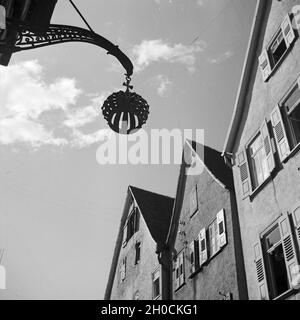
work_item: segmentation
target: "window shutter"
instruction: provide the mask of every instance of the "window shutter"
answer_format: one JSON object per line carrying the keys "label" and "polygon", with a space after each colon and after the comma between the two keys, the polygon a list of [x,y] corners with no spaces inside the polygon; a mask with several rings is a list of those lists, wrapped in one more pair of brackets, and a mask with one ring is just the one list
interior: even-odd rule
{"label": "window shutter", "polygon": [[199,236],[199,253],[200,267],[206,262],[208,258],[207,249],[207,248],[206,229],[204,228],[200,231]]}
{"label": "window shutter", "polygon": [[218,228],[217,237],[219,246],[217,247],[221,248],[223,247],[227,244],[226,231],[225,218],[224,209],[222,209],[217,215],[217,224]]}
{"label": "window shutter", "polygon": [[262,252],[261,243],[260,238],[258,242],[254,244],[254,254],[255,260],[254,260],[256,267],[257,278],[260,296],[261,300],[265,300],[269,299],[267,283],[265,270]]}
{"label": "window shutter", "polygon": [[283,247],[284,255],[290,286],[292,287],[293,274],[293,270],[298,263],[297,260],[295,248],[293,241],[289,219],[288,215],[284,214],[279,220],[279,228],[280,230]]}
{"label": "window shutter", "polygon": [[190,269],[191,274],[192,274],[196,271],[195,264],[195,244],[193,240],[191,244],[190,242],[189,248],[191,264]]}
{"label": "window shutter", "polygon": [[298,249],[300,252],[300,204],[298,204],[298,206],[292,210],[292,214],[293,222],[295,230],[295,234],[297,241],[298,245]]}
{"label": "window shutter", "polygon": [[127,244],[127,222],[125,226],[123,229],[123,246],[124,248]]}
{"label": "window shutter", "polygon": [[249,174],[249,170],[247,161],[246,150],[244,150],[240,152],[237,157],[239,170],[240,170],[241,188],[243,198],[245,198],[250,195],[251,189],[251,183]]}
{"label": "window shutter", "polygon": [[262,135],[264,146],[265,151],[269,169],[270,173],[272,173],[275,168],[275,160],[273,150],[271,143],[271,140],[269,132],[268,127],[266,120],[264,120],[260,130]]}
{"label": "window shutter", "polygon": [[270,61],[267,50],[265,49],[264,49],[259,58],[259,63],[261,70],[263,78],[264,81],[266,82],[269,77],[271,73],[271,66]]}
{"label": "window shutter", "polygon": [[0,29],[6,29],[6,10],[4,6],[0,5]]}
{"label": "window shutter", "polygon": [[175,280],[175,290],[179,288],[179,260],[178,255],[175,262],[174,278]]}
{"label": "window shutter", "polygon": [[285,129],[283,120],[281,115],[281,111],[279,105],[277,105],[271,113],[271,121],[277,146],[278,151],[280,160],[283,161],[287,158],[290,152],[290,148],[288,142],[287,135]]}
{"label": "window shutter", "polygon": [[180,287],[183,283],[184,285],[185,278],[185,274],[184,270],[185,272],[184,265],[184,255],[182,252],[179,257],[179,266],[181,273],[180,271],[179,281],[179,282]]}
{"label": "window shutter", "polygon": [[281,27],[283,34],[287,47],[288,47],[294,42],[295,38],[296,38],[295,33],[293,29],[291,20],[289,14],[284,18],[284,19],[281,25]]}

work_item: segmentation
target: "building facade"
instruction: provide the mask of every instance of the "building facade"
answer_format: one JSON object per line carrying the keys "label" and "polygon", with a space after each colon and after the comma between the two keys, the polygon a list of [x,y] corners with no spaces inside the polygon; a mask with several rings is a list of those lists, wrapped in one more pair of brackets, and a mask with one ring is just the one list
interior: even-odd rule
{"label": "building facade", "polygon": [[[173,255],[173,268],[170,273],[172,280],[172,295],[174,300],[218,300],[247,299],[247,292],[243,258],[240,237],[240,232],[231,170],[226,166],[220,153],[211,148],[187,141],[184,148],[184,159],[180,171],[174,209],[166,247],[171,248]],[[187,164],[192,163],[192,167]]]}
{"label": "building facade", "polygon": [[232,165],[236,192],[249,299],[300,299],[299,284],[300,204],[300,37],[300,1],[292,0],[276,1],[262,0],[258,3],[242,77],[234,113],[225,144],[223,154],[228,164]]}
{"label": "building facade", "polygon": [[165,244],[173,208],[174,199],[154,193],[133,187],[129,187],[120,226],[109,277],[105,295],[105,300],[154,300],[169,299],[169,278],[170,260],[163,251]]}

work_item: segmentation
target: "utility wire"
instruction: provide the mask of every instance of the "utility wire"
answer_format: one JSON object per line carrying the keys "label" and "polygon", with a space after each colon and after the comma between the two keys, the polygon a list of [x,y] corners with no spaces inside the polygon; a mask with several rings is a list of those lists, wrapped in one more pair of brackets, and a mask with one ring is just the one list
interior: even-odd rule
{"label": "utility wire", "polygon": [[69,0],[69,1],[79,15],[86,25],[90,31],[94,33],[93,29],[90,26],[87,21],[82,14],[75,4],[72,0]]}

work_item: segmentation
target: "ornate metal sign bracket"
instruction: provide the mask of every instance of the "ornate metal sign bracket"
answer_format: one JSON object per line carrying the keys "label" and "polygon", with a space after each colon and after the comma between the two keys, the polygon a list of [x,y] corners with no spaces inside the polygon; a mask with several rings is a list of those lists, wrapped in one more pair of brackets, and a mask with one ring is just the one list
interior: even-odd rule
{"label": "ornate metal sign bracket", "polygon": [[126,70],[126,75],[131,76],[133,72],[133,65],[129,58],[119,49],[119,47],[100,35],[92,31],[78,27],[58,24],[52,24],[46,29],[42,29],[38,27],[21,23],[17,24],[14,20],[13,25],[17,35],[16,38],[12,40],[11,45],[9,40],[4,44],[0,44],[0,51],[3,52],[7,51],[12,53],[20,51],[69,42],[84,42],[92,44],[107,50],[107,54],[115,56]]}

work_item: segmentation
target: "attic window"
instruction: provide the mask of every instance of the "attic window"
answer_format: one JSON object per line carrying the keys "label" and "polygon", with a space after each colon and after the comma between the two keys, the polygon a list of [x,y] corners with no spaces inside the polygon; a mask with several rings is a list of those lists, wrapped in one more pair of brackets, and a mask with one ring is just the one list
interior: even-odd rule
{"label": "attic window", "polygon": [[139,211],[137,207],[135,207],[134,202],[130,207],[129,213],[129,217],[123,231],[123,238],[124,236],[123,246],[126,246],[127,243],[139,229]]}

